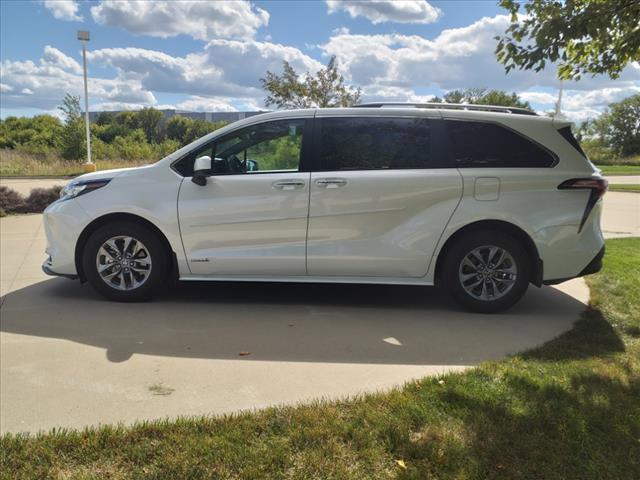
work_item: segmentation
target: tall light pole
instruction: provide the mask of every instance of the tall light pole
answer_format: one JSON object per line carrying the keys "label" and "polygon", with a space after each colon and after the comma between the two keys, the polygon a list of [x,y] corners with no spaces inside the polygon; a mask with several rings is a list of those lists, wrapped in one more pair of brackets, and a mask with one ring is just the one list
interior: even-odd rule
{"label": "tall light pole", "polygon": [[84,86],[85,108],[85,126],[86,134],[87,160],[84,169],[87,172],[95,171],[96,168],[92,161],[91,156],[90,131],[90,126],[88,104],[88,90],[86,52],[86,45],[90,39],[90,35],[89,31],[78,30],[77,33],[77,39],[81,41],[82,45],[83,64],[84,76]]}
{"label": "tall light pole", "polygon": [[555,117],[559,119],[562,117],[562,113],[561,108],[563,92],[563,81],[561,78],[560,83],[558,95],[558,99],[555,106]]}

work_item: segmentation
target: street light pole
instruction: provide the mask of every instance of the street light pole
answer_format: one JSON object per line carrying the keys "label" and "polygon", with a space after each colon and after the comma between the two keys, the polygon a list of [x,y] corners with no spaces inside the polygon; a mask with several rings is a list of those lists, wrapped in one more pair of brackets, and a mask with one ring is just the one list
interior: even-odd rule
{"label": "street light pole", "polygon": [[81,41],[82,45],[84,80],[85,117],[86,142],[87,150],[87,160],[85,166],[85,171],[95,171],[96,169],[92,161],[91,155],[90,128],[88,98],[87,62],[86,61],[86,45],[90,39],[89,31],[77,31],[77,39]]}

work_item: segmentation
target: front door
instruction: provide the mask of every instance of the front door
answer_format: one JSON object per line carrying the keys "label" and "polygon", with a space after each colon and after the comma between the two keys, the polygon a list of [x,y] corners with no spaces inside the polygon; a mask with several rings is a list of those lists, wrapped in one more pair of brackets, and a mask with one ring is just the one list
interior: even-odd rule
{"label": "front door", "polygon": [[420,117],[324,117],[319,113],[316,118],[317,171],[312,172],[307,253],[308,274],[323,276],[421,277],[426,275],[430,260],[442,232],[460,200],[462,193],[462,179],[457,169],[450,167],[442,138],[444,131],[443,120]]}
{"label": "front door", "polygon": [[195,185],[188,176],[183,180],[178,201],[178,213],[184,249],[192,273],[206,275],[306,275],[305,247],[308,211],[310,173],[303,168],[305,125],[312,120],[298,119],[286,119],[266,122],[243,128],[223,136],[189,154],[189,162],[204,154],[212,158],[211,175],[204,186]]}

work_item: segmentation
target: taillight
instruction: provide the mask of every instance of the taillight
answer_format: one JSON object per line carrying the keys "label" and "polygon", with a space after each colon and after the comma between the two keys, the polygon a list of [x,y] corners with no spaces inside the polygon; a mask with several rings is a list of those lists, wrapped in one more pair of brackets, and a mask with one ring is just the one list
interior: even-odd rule
{"label": "taillight", "polygon": [[557,188],[561,190],[590,190],[590,194],[581,222],[578,232],[581,231],[590,213],[598,200],[606,193],[608,186],[608,181],[604,179],[582,178],[574,178],[562,182]]}
{"label": "taillight", "polygon": [[596,192],[599,198],[603,196],[607,190],[608,186],[608,181],[604,179],[583,179],[577,178],[564,181],[557,187],[560,189],[590,189]]}

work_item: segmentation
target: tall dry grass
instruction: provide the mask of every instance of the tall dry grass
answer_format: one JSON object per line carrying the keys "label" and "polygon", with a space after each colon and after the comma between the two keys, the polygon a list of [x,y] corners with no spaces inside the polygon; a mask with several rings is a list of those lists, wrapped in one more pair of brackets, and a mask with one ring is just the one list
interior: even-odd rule
{"label": "tall dry grass", "polygon": [[[34,155],[7,149],[0,150],[0,176],[6,177],[19,176],[75,176],[83,173],[82,162],[66,160],[54,154],[40,155]],[[136,160],[127,160],[113,159],[111,160],[98,160],[95,162],[98,170],[104,170],[118,168],[133,167],[151,163],[150,161]]]}

